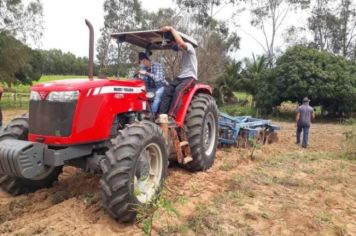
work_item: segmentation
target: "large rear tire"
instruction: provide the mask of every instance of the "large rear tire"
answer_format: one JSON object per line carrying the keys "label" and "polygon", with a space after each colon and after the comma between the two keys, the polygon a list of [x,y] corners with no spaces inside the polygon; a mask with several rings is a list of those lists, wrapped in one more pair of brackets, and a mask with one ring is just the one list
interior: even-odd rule
{"label": "large rear tire", "polygon": [[185,120],[185,131],[187,135],[191,150],[192,160],[183,166],[190,171],[202,171],[206,170],[212,166],[215,158],[218,140],[218,109],[215,101],[213,97],[207,94],[200,93],[195,95],[192,101],[188,110]]}
{"label": "large rear tire", "polygon": [[[26,193],[33,192],[39,189],[51,187],[53,183],[58,180],[58,177],[62,170],[62,167],[48,167],[45,173],[38,176],[34,179],[28,179],[16,177],[5,175],[0,175],[0,188],[14,196]],[[23,140],[27,140],[29,124],[27,114],[22,116],[14,119],[4,129],[0,131],[0,141],[11,139]]]}
{"label": "large rear tire", "polygon": [[116,138],[111,140],[112,146],[106,153],[106,158],[101,163],[103,174],[102,178],[100,182],[101,186],[104,207],[109,214],[119,221],[125,223],[134,221],[136,217],[136,213],[135,209],[139,208],[141,205],[150,203],[160,191],[167,173],[168,161],[167,145],[160,127],[153,123],[148,121],[141,122],[127,125],[126,128],[120,131]]}

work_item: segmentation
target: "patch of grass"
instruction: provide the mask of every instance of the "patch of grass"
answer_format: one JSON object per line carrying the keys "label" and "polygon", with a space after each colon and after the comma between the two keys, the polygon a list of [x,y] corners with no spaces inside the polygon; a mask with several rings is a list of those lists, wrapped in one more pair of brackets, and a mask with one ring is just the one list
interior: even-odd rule
{"label": "patch of grass", "polygon": [[302,182],[303,181],[292,177],[293,176],[286,176],[284,177],[274,177],[273,180],[274,183],[288,187],[301,187],[306,185]]}
{"label": "patch of grass", "polygon": [[237,166],[231,163],[224,163],[223,165],[219,166],[219,170],[225,171],[229,171],[235,168]]}
{"label": "patch of grass", "polygon": [[240,92],[236,91],[238,92],[234,92],[235,97],[241,100],[245,100],[245,99],[251,102],[252,100],[252,95],[248,93],[244,92]]}
{"label": "patch of grass", "polygon": [[214,199],[214,204],[218,207],[220,207],[225,204],[233,204],[239,206],[243,206],[245,203],[245,197],[251,197],[251,198],[255,197],[255,193],[252,191],[251,187],[251,183],[247,182],[246,183],[245,177],[238,175],[237,175],[227,181],[226,191],[220,194],[215,198]]}
{"label": "patch of grass", "polygon": [[330,224],[332,223],[332,219],[330,215],[324,212],[320,212],[318,213],[314,216],[317,221],[318,222],[322,224]]}
{"label": "patch of grass", "polygon": [[232,105],[226,105],[219,108],[220,110],[221,111],[228,114],[232,116],[255,116],[256,114],[256,109],[250,106],[243,106],[235,104],[230,104]]}
{"label": "patch of grass", "polygon": [[347,232],[346,225],[342,225],[342,226],[335,225],[334,228],[334,232],[336,236],[343,236],[347,235]]}
{"label": "patch of grass", "polygon": [[226,200],[223,202],[228,203],[226,202],[233,204],[237,206],[243,206],[245,203],[245,193],[241,191],[237,190],[235,191],[229,191],[224,193],[221,199],[222,200]]}
{"label": "patch of grass", "polygon": [[271,176],[270,176],[266,173],[264,171],[258,170],[260,171],[253,171],[252,173],[253,177],[253,181],[257,184],[262,185],[269,185],[273,184],[273,180]]}
{"label": "patch of grass", "polygon": [[46,226],[37,226],[32,233],[32,235],[45,234],[47,234],[48,233],[47,228]]}
{"label": "patch of grass", "polygon": [[16,199],[12,201],[9,204],[9,211],[12,211],[10,212],[17,210],[17,209],[21,209],[27,205],[25,200],[20,199]]}
{"label": "patch of grass", "polygon": [[202,188],[202,187],[199,183],[193,182],[190,183],[190,188],[193,193],[196,194],[201,192]]}
{"label": "patch of grass", "polygon": [[174,206],[174,202],[170,199],[169,199],[165,189],[159,193],[160,194],[155,195],[153,199],[148,203],[135,206],[134,209],[137,213],[136,223],[140,226],[142,230],[145,235],[152,235],[152,232],[154,221],[160,220],[161,214],[165,213],[170,217],[179,217],[180,215],[178,211]]}
{"label": "patch of grass", "polygon": [[204,232],[207,230],[219,231],[220,224],[218,220],[218,216],[219,212],[212,206],[208,206],[199,204],[195,209],[195,214],[188,219],[188,227],[193,230],[196,234],[205,234]]}
{"label": "patch of grass", "polygon": [[174,201],[180,204],[181,205],[186,205],[184,204],[188,203],[189,199],[185,196],[178,196],[176,200]]}
{"label": "patch of grass", "polygon": [[229,191],[242,190],[242,186],[244,181],[244,177],[238,174],[236,175],[232,178],[227,181],[227,191]]}
{"label": "patch of grass", "polygon": [[326,175],[321,178],[323,180],[329,183],[330,184],[334,184],[347,183],[349,179],[349,176],[345,176],[338,174],[334,174],[330,175]]}
{"label": "patch of grass", "polygon": [[57,191],[53,194],[50,196],[50,200],[53,205],[58,204],[70,198],[71,198],[71,194],[67,191],[61,190],[62,191]]}
{"label": "patch of grass", "polygon": [[158,230],[158,234],[163,236],[166,235],[176,235],[174,234],[184,235],[188,232],[189,228],[188,225],[184,224],[180,224],[176,225],[176,224],[174,225],[167,225],[162,228],[161,228]]}
{"label": "patch of grass", "polygon": [[303,168],[302,172],[303,172],[309,175],[313,175],[317,173],[316,172],[313,168]]}
{"label": "patch of grass", "polygon": [[353,124],[345,133],[346,138],[345,147],[346,145],[345,151],[343,155],[341,155],[341,158],[349,160],[356,161],[356,124]]}
{"label": "patch of grass", "polygon": [[100,200],[99,193],[97,192],[86,192],[84,193],[80,196],[80,200],[81,198],[85,204],[90,206],[91,205],[95,204],[96,203]]}

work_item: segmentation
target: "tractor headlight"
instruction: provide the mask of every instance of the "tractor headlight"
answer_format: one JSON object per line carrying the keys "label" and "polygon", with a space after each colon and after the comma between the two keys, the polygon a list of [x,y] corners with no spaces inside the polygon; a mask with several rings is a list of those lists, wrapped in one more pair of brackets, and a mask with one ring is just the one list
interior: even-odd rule
{"label": "tractor headlight", "polygon": [[48,101],[57,102],[69,102],[77,100],[79,96],[80,92],[78,91],[63,91],[57,92],[59,91],[53,91],[48,94],[47,99]]}
{"label": "tractor headlight", "polygon": [[36,91],[31,91],[30,96],[30,100],[34,101],[38,101],[42,99],[41,98],[38,92]]}

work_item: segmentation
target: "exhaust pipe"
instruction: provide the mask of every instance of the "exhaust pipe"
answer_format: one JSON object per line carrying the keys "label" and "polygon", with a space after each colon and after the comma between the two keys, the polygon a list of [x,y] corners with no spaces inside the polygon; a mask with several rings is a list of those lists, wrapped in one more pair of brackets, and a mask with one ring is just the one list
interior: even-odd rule
{"label": "exhaust pipe", "polygon": [[89,79],[93,79],[93,69],[94,65],[93,61],[94,47],[94,32],[92,24],[86,19],[85,18],[85,22],[89,29],[89,52],[88,69],[88,75]]}

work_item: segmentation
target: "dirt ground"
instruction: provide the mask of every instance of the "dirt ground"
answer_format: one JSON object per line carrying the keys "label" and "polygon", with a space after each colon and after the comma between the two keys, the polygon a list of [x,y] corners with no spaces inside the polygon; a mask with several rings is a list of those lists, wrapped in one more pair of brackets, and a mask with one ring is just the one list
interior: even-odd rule
{"label": "dirt ground", "polygon": [[[356,162],[342,157],[344,149],[344,136],[345,127],[337,124],[314,124],[311,129],[310,149],[302,149],[295,144],[294,126],[290,123],[278,123],[283,127],[279,134],[279,142],[258,148],[251,157],[251,149],[243,149],[229,148],[219,149],[214,166],[206,172],[191,173],[176,167],[170,168],[166,183],[168,199],[172,199],[179,216],[168,214],[163,208],[153,220],[153,235],[339,235],[356,235]],[[0,235],[143,235],[141,224],[123,225],[110,218],[102,209],[98,189],[99,176],[83,173],[74,168],[66,167],[58,182],[53,188],[41,190],[24,196],[12,197],[4,192],[0,191]],[[4,111],[5,122],[22,111]]]}

